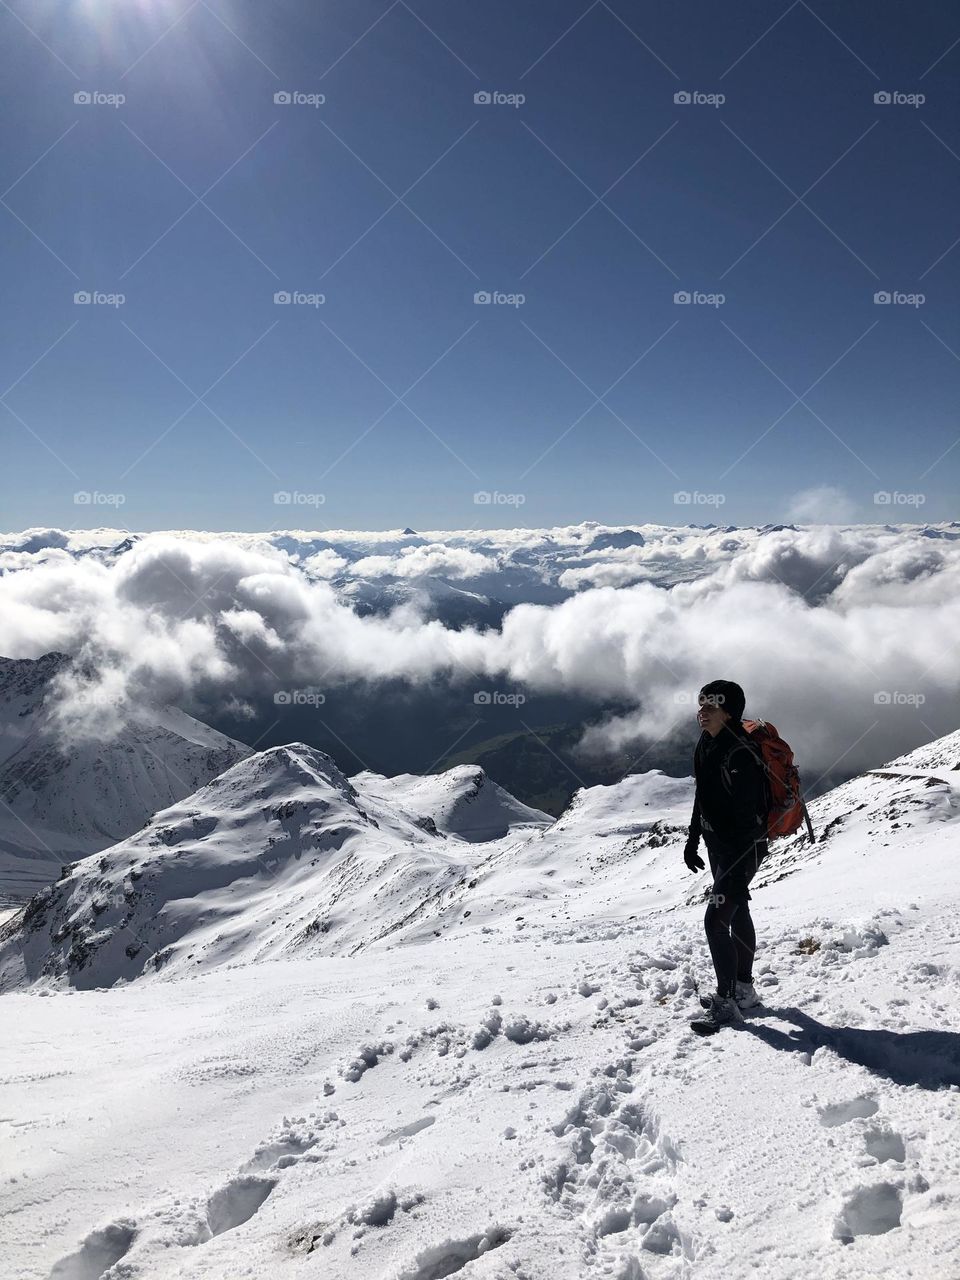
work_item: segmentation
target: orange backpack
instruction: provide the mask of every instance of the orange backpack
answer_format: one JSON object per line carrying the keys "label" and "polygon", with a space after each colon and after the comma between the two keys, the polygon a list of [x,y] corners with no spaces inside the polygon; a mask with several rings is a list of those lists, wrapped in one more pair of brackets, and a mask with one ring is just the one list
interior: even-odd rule
{"label": "orange backpack", "polygon": [[799,771],[795,763],[792,749],[780,736],[774,726],[768,722],[759,719],[742,721],[744,728],[761,754],[766,775],[769,804],[767,820],[767,839],[794,834],[805,822],[811,843],[815,840],[813,830],[802,796]]}

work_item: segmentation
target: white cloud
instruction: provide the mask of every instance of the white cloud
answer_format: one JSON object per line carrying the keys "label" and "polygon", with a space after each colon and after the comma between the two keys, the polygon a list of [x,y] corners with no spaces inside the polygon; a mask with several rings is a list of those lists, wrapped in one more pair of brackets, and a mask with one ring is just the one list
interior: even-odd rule
{"label": "white cloud", "polygon": [[331,548],[325,548],[305,558],[302,562],[303,568],[317,577],[329,579],[335,577],[345,569],[350,562]]}
{"label": "white cloud", "polygon": [[[308,577],[286,552],[261,539],[147,535],[111,566],[91,556],[51,558],[0,576],[0,653],[30,658],[55,648],[86,658],[100,670],[106,699],[119,708],[145,694],[170,700],[197,695],[249,703],[278,689],[349,680],[405,679],[412,683],[497,678],[538,691],[636,702],[636,711],[590,735],[591,743],[650,743],[693,714],[687,698],[711,677],[736,678],[748,692],[748,712],[772,719],[795,745],[808,769],[827,770],[840,758],[851,769],[876,760],[877,734],[895,755],[910,732],[910,744],[960,724],[960,665],[952,658],[952,638],[960,633],[960,540],[925,536],[919,529],[874,527],[767,531],[662,530],[647,568],[660,573],[676,552],[675,574],[700,574],[667,586],[644,582],[624,587],[588,587],[553,606],[521,604],[507,613],[500,631],[452,630],[406,606],[389,616],[359,616],[340,600],[329,582]],[[409,567],[409,576],[492,565],[493,555],[433,543],[383,557]],[[551,563],[533,558],[526,572],[537,586],[575,552],[570,538],[555,546]],[[78,732],[95,690],[81,684],[62,709],[63,722]],[[926,710],[873,702],[880,691],[924,694]],[[597,560],[612,567],[650,553],[646,545]],[[868,761],[857,739],[876,722]]]}
{"label": "white cloud", "polygon": [[495,570],[497,566],[495,558],[466,549],[434,543],[401,548],[398,555],[371,555],[356,561],[350,568],[354,576],[372,578],[389,576],[410,579],[430,576],[458,579],[466,579]]}

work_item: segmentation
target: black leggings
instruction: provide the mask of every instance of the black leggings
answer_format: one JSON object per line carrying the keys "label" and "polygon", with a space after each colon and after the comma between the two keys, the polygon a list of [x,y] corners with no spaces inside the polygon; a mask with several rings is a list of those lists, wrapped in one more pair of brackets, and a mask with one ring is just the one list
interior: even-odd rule
{"label": "black leggings", "polygon": [[721,996],[734,996],[736,980],[746,983],[752,982],[752,968],[756,946],[756,937],[748,901],[736,902],[717,894],[707,907],[704,919],[705,930],[717,978],[717,991]]}
{"label": "black leggings", "polygon": [[767,841],[727,841],[710,832],[705,837],[711,869],[714,878],[713,891],[704,919],[705,930],[717,978],[717,990],[722,995],[734,995],[736,981],[752,982],[752,969],[756,945],[756,936],[749,906],[749,886],[767,852]]}

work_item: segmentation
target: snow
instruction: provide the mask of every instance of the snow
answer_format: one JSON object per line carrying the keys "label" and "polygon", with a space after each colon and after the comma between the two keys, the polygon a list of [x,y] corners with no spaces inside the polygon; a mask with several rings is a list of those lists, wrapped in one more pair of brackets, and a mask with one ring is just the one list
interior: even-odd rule
{"label": "snow", "polygon": [[[222,1280],[223,1276],[418,1280],[451,1275],[526,1280],[841,1277],[846,1280],[960,1275],[960,888],[956,875],[960,735],[953,735],[821,796],[810,807],[818,842],[779,841],[753,892],[760,947],[755,978],[764,1004],[741,1025],[702,1041],[687,1029],[710,968],[701,929],[703,877],[690,877],[680,860],[692,784],[653,772],[582,792],[558,823],[522,825],[486,842],[439,830],[451,796],[463,794],[460,770],[422,781],[343,777],[328,758],[299,744],[252,756],[74,875],[56,910],[84,912],[93,893],[110,897],[139,857],[158,932],[147,948],[174,949],[167,964],[119,972],[112,899],[94,922],[113,921],[85,966],[58,961],[30,983],[16,970],[22,917],[3,925],[4,1023],[1,1199],[9,1274],[25,1280]],[[322,900],[340,916],[336,928],[290,947],[294,912],[313,913]],[[220,931],[241,920],[241,942],[212,946],[212,913]],[[272,878],[249,867],[264,848],[276,851]],[[321,866],[306,868],[307,850],[321,848]],[[41,953],[42,927],[25,939]],[[299,794],[296,823],[283,807]],[[436,835],[416,823],[434,815]]]}
{"label": "snow", "polygon": [[174,707],[142,704],[129,712],[121,729],[114,736],[74,738],[55,716],[59,694],[58,680],[72,667],[66,655],[51,653],[37,660],[0,660],[0,903],[19,902],[58,877],[64,865],[107,847],[136,831],[159,809],[183,797],[245,755],[249,749]]}
{"label": "snow", "polygon": [[[384,804],[377,794],[358,791],[327,755],[302,743],[250,755],[182,802],[158,813],[147,827],[98,856],[81,861],[33,899],[24,916],[22,933],[0,942],[0,988],[46,976],[63,976],[83,987],[100,986],[162,971],[169,976],[210,966],[302,951],[338,954],[395,934],[430,929],[459,901],[481,858],[473,850],[478,831],[474,811],[486,827],[504,835],[540,830],[548,818],[510,798],[492,783],[482,789],[459,768],[431,782],[416,799],[443,798],[437,813],[468,831],[470,839],[447,840],[439,828]],[[376,790],[391,791],[384,778]]]}
{"label": "snow", "polygon": [[522,803],[493,781],[477,766],[461,765],[448,770],[441,774],[424,776],[405,774],[388,778],[366,771],[353,776],[353,781],[363,794],[411,814],[429,818],[438,830],[474,842],[493,840],[525,828],[547,827],[555,821],[550,815]]}

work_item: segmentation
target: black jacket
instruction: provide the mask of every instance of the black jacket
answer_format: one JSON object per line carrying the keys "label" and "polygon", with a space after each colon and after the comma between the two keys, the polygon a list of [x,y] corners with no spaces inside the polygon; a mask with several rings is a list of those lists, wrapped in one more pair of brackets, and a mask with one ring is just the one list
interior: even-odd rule
{"label": "black jacket", "polygon": [[713,831],[719,838],[739,843],[765,839],[769,796],[762,757],[742,726],[726,726],[715,738],[703,731],[695,749],[694,764],[696,792],[688,839],[689,843],[697,844],[702,830]]}

